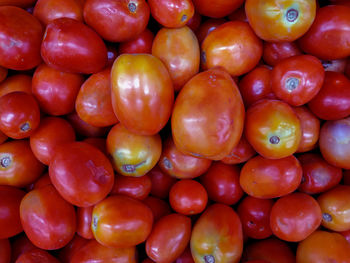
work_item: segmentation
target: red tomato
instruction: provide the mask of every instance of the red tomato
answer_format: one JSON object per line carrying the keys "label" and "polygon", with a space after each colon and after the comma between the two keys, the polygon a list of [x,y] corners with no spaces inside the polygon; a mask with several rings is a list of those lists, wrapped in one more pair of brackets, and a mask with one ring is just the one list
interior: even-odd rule
{"label": "red tomato", "polygon": [[16,261],[16,263],[60,263],[60,261],[56,258],[46,251],[41,249],[33,249],[33,250],[26,252],[20,255]]}
{"label": "red tomato", "polygon": [[174,91],[171,79],[167,69],[161,61],[152,55],[146,54],[121,54],[115,61],[113,65],[111,74],[112,88],[112,103],[115,114],[121,123],[131,132],[143,135],[153,135],[159,132],[165,125],[168,121],[171,114],[174,98]]}
{"label": "red tomato", "polygon": [[10,243],[8,239],[0,239],[0,263],[9,263],[11,259],[11,247]]}
{"label": "red tomato", "polygon": [[0,144],[4,143],[8,138],[4,133],[0,131]]}
{"label": "red tomato", "polygon": [[91,227],[92,216],[93,206],[88,206],[90,207],[78,207],[76,211],[77,211],[77,231],[76,231],[78,235],[86,239],[92,239],[94,238]]}
{"label": "red tomato", "polygon": [[243,4],[244,0],[218,0],[214,1],[206,0],[193,0],[193,2],[197,11],[202,15],[210,17],[217,18],[224,17],[228,15],[238,8],[239,6]]}
{"label": "red tomato", "polygon": [[200,24],[199,28],[195,31],[199,44],[201,44],[208,34],[219,26],[228,21],[225,19],[209,19]]}
{"label": "red tomato", "polygon": [[237,164],[246,162],[248,160],[253,157],[256,153],[256,152],[253,148],[248,142],[243,134],[241,138],[236,147],[234,147],[228,155],[224,157],[221,161],[222,162],[226,164]]}
{"label": "red tomato", "polygon": [[71,262],[71,260],[75,253],[79,250],[89,242],[90,241],[86,239],[79,236],[80,235],[75,235],[73,239],[63,248],[59,250],[58,257],[61,261],[62,263],[65,262]]}
{"label": "red tomato", "polygon": [[40,111],[39,106],[34,97],[30,94],[22,92],[12,92],[0,97],[0,130],[6,135],[11,138],[16,139],[21,139],[26,138],[33,134],[39,125],[40,121]]}
{"label": "red tomato", "polygon": [[45,175],[40,176],[40,178],[34,183],[29,186],[28,191],[35,189],[37,189],[43,187],[47,185],[52,184],[51,180],[48,173],[43,174]]}
{"label": "red tomato", "polygon": [[243,195],[242,189],[239,183],[239,178],[240,170],[238,166],[231,165],[225,164],[218,162],[214,162],[208,170],[208,171],[201,176],[200,180],[207,192],[210,200],[228,205],[232,205],[238,202]]}
{"label": "red tomato", "polygon": [[157,221],[153,227],[151,232],[146,241],[145,249],[148,256],[150,258],[158,263],[165,263],[172,262],[182,254],[189,243],[191,236],[191,219],[183,215],[177,214],[171,214],[163,217]]}
{"label": "red tomato", "polygon": [[192,230],[192,234],[190,242],[192,255],[195,262],[203,263],[220,262],[227,262],[238,263],[241,257],[243,248],[242,226],[238,216],[232,208],[223,204],[215,204],[210,206],[204,211],[196,222]]}
{"label": "red tomato", "polygon": [[29,7],[34,5],[37,0],[0,0],[0,6],[6,5],[11,5],[26,8],[24,7]]}
{"label": "red tomato", "polygon": [[228,73],[220,69],[210,69],[194,76],[181,90],[176,99],[172,114],[171,121],[172,134],[175,145],[182,152],[197,157],[215,160],[219,160],[229,154],[233,147],[237,145],[242,134],[244,118],[244,106],[238,88]]}
{"label": "red tomato", "polygon": [[0,83],[0,97],[9,93],[17,91],[21,91],[30,94],[32,93],[32,77],[28,75],[22,74],[18,74],[7,77],[3,82]]}
{"label": "red tomato", "polygon": [[188,246],[185,250],[174,262],[175,263],[195,263],[192,256],[190,248],[190,246]]}
{"label": "red tomato", "polygon": [[149,194],[151,190],[152,184],[150,177],[146,174],[140,177],[134,177],[118,175],[118,173],[115,177],[114,185],[110,194],[120,194],[135,198],[136,199],[142,200],[146,198]]}
{"label": "red tomato", "polygon": [[152,195],[159,198],[167,198],[169,193],[170,189],[175,182],[177,182],[176,178],[170,176],[162,171],[158,165],[157,165],[151,170],[146,174],[150,177],[150,178],[152,182],[151,192],[151,196]]}
{"label": "red tomato", "polygon": [[114,175],[112,165],[106,156],[96,148],[84,142],[72,142],[57,147],[54,155],[50,163],[49,169],[49,173],[52,183],[65,200],[79,207],[85,207],[93,205],[104,199],[111,190],[114,182]]}
{"label": "red tomato", "polygon": [[240,184],[244,191],[249,195],[258,198],[274,198],[286,195],[296,190],[300,184],[302,177],[302,169],[298,159],[292,155],[287,157],[278,159],[267,159],[261,156],[257,156],[247,161],[241,169],[240,178]]}
{"label": "red tomato", "polygon": [[111,196],[103,200],[94,207],[91,227],[95,238],[100,244],[111,247],[131,247],[140,244],[145,241],[151,232],[153,221],[153,213],[149,207],[138,200],[122,195],[114,195],[116,196]]}
{"label": "red tomato", "polygon": [[16,261],[19,256],[25,252],[32,250],[37,248],[28,238],[24,232],[22,232],[22,233],[14,237],[11,241],[11,261],[8,262],[12,262],[11,263]]}
{"label": "red tomato", "polygon": [[106,144],[106,140],[105,138],[89,137],[84,139],[83,142],[85,142],[95,147],[108,156],[108,154]]}
{"label": "red tomato", "polygon": [[107,48],[103,41],[95,31],[79,21],[69,18],[58,18],[51,22],[47,25],[41,48],[41,55],[46,64],[58,70],[73,73],[83,73],[87,74],[96,73],[102,70],[106,66],[107,60]]}
{"label": "red tomato", "polygon": [[263,58],[264,62],[271,66],[274,66],[281,61],[286,58],[291,57],[297,55],[301,55],[302,53],[300,49],[296,43],[294,42],[264,42],[263,51]]}
{"label": "red tomato", "polygon": [[131,40],[144,31],[148,23],[150,15],[150,9],[145,0],[128,0],[124,1],[106,0],[86,0],[84,7],[84,18],[87,24],[97,32],[103,38],[111,42],[119,42]]}
{"label": "red tomato", "polygon": [[152,52],[152,45],[154,37],[154,34],[147,28],[135,38],[132,39],[128,41],[123,42],[119,44],[119,54],[130,53],[128,54],[146,53],[151,54]]}
{"label": "red tomato", "polygon": [[228,16],[229,20],[233,21],[237,20],[245,22],[248,22],[248,18],[247,18],[245,10],[244,5],[241,5],[239,8],[234,11]]}
{"label": "red tomato", "polygon": [[152,211],[154,218],[154,222],[158,221],[162,217],[171,213],[171,210],[169,204],[165,201],[155,197],[149,196],[143,200],[143,203],[147,205]]}
{"label": "red tomato", "polygon": [[76,216],[74,207],[62,198],[52,185],[46,185],[48,186],[33,190],[26,194],[22,200],[20,206],[20,217],[24,231],[33,244],[42,249],[48,250],[61,248],[68,244],[68,243],[74,236],[76,229]]}
{"label": "red tomato", "polygon": [[192,18],[187,21],[186,26],[188,26],[191,30],[195,32],[199,27],[200,26],[202,21],[202,17],[199,13],[195,11],[193,16],[192,17]]}
{"label": "red tomato", "polygon": [[299,44],[303,51],[324,60],[328,60],[344,58],[350,55],[350,36],[348,33],[348,29],[350,25],[350,7],[338,5],[332,5],[319,8],[314,22],[306,34],[299,39]]}
{"label": "red tomato", "polygon": [[339,232],[340,234],[344,236],[349,244],[350,244],[350,230],[346,230],[348,231]]}
{"label": "red tomato", "polygon": [[[26,70],[34,68],[41,62],[40,49],[43,33],[43,29],[39,21],[33,16],[31,14],[20,8],[12,6],[0,6],[0,32],[1,36],[0,45],[0,66],[15,70]],[[7,4],[12,4],[12,1]]]}

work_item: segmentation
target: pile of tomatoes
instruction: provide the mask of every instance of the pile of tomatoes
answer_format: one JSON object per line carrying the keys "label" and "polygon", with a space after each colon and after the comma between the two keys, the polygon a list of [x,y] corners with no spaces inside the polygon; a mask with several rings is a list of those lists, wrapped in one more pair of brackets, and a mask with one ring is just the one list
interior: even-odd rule
{"label": "pile of tomatoes", "polygon": [[350,263],[350,1],[345,0],[84,0],[0,0],[0,263],[114,262],[127,263]]}

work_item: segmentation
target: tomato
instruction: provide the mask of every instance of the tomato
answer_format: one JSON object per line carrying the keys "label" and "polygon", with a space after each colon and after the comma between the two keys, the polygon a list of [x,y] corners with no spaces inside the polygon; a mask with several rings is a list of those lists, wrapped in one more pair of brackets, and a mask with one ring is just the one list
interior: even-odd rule
{"label": "tomato", "polygon": [[6,5],[4,6],[11,5],[21,7],[29,7],[33,5],[34,5],[37,0],[0,0],[0,6]]}
{"label": "tomato", "polygon": [[165,201],[156,197],[148,196],[143,201],[143,203],[147,205],[152,211],[154,218],[154,222],[158,221],[162,217],[171,213],[171,210],[169,204]]}
{"label": "tomato", "polygon": [[263,58],[264,62],[271,66],[274,66],[281,61],[286,58],[302,54],[302,52],[298,46],[295,42],[264,42],[263,51]]}
{"label": "tomato", "polygon": [[111,190],[114,182],[114,175],[112,165],[106,156],[96,148],[84,142],[73,142],[58,146],[50,163],[49,169],[49,173],[52,183],[65,200],[79,207],[85,207],[93,205],[104,199]]}
{"label": "tomato", "polygon": [[314,22],[306,34],[299,39],[299,44],[302,50],[321,59],[328,60],[344,58],[350,55],[350,37],[348,33],[348,29],[350,25],[350,7],[338,5],[330,5],[319,8]]}
{"label": "tomato", "polygon": [[340,234],[344,236],[349,244],[350,244],[350,230],[346,230],[348,231],[339,232]]}
{"label": "tomato", "polygon": [[0,83],[6,79],[8,73],[8,69],[0,66]]}
{"label": "tomato", "polygon": [[169,175],[179,179],[191,179],[199,176],[206,172],[210,166],[212,162],[211,160],[199,158],[185,154],[179,151],[176,147],[171,136],[169,136],[163,143],[163,147],[161,155],[158,164],[164,173],[169,174]]}
{"label": "tomato", "polygon": [[218,26],[216,29],[209,33],[202,43],[201,60],[203,69],[208,69],[213,67],[220,66],[227,70],[232,76],[239,76],[248,72],[256,66],[261,58],[263,49],[262,45],[262,41],[258,38],[250,27],[248,23],[240,21],[230,21]]}
{"label": "tomato", "polygon": [[32,93],[32,77],[28,75],[24,74],[18,74],[7,77],[3,82],[0,83],[0,97],[9,93],[17,91],[22,91],[29,94]]}
{"label": "tomato", "polygon": [[332,165],[345,169],[350,169],[350,142],[349,138],[350,134],[350,118],[333,121],[329,121],[325,122],[321,128],[320,134],[319,145],[322,155],[326,161]]}
{"label": "tomato", "polygon": [[312,25],[316,15],[316,1],[314,0],[268,0],[247,0],[245,3],[245,10],[249,23],[255,32],[261,39],[272,42],[285,41],[294,41],[306,33]]}
{"label": "tomato", "polygon": [[185,249],[189,243],[191,236],[191,219],[183,215],[177,214],[171,214],[163,217],[155,223],[153,227],[151,232],[146,241],[145,248],[148,257],[157,262],[161,263],[165,263],[172,262],[183,253]]}
{"label": "tomato", "polygon": [[29,137],[36,130],[39,125],[40,121],[40,111],[39,106],[34,97],[30,94],[22,92],[12,92],[1,97],[0,98],[0,130],[6,135],[11,138],[16,139],[21,139]]}
{"label": "tomato", "polygon": [[67,114],[74,110],[75,101],[80,87],[83,83],[84,79],[82,75],[78,74],[68,73],[57,70],[50,67],[44,64],[37,67],[33,75],[32,87],[32,91],[39,104],[41,110],[48,114],[56,116]]}
{"label": "tomato", "polygon": [[73,127],[65,120],[61,118],[55,117],[47,117],[42,119],[39,126],[35,131],[30,137],[30,145],[33,152],[37,159],[48,166],[55,152],[55,148],[59,145],[66,143],[75,141],[75,133]]}
{"label": "tomato", "polygon": [[173,262],[175,263],[195,263],[192,256],[190,248],[190,246],[187,246],[187,247],[183,253]]}
{"label": "tomato", "polygon": [[4,143],[8,138],[4,133],[0,131],[0,144]]}
{"label": "tomato", "polygon": [[335,120],[347,117],[350,113],[350,91],[348,88],[350,85],[350,81],[344,74],[336,72],[330,72],[326,71],[324,82],[322,87],[315,97],[308,103],[308,105],[312,112],[319,118],[326,120]]}
{"label": "tomato", "polygon": [[306,154],[299,155],[298,158],[302,166],[303,172],[303,178],[301,183],[299,187],[299,191],[304,192],[308,194],[316,194],[324,192],[334,187],[339,184],[342,178],[342,169],[329,164],[323,159],[321,155],[313,153],[304,153]]}
{"label": "tomato", "polygon": [[229,20],[233,21],[237,20],[245,22],[249,22],[248,21],[245,10],[244,5],[241,5],[240,7],[231,13],[228,17]]}
{"label": "tomato", "polygon": [[58,257],[61,261],[62,262],[71,262],[71,260],[75,253],[79,250],[86,244],[90,241],[84,238],[83,238],[76,234],[70,242],[63,248],[59,250]]}
{"label": "tomato", "polygon": [[240,140],[236,146],[231,151],[228,155],[224,157],[221,161],[222,162],[226,164],[237,164],[246,162],[248,160],[253,157],[256,153],[252,146],[250,145],[243,134]]}
{"label": "tomato", "polygon": [[101,127],[110,126],[117,123],[118,120],[113,111],[111,99],[111,95],[110,68],[105,70],[94,74],[89,77],[83,84],[79,90],[75,102],[75,108],[77,113],[82,120],[92,125],[97,127]]}
{"label": "tomato", "polygon": [[34,182],[39,178],[42,173],[44,169],[44,165],[39,162],[35,157],[33,153],[27,140],[15,140],[6,142],[0,145],[0,185],[6,185],[19,187],[23,187]]}
{"label": "tomato", "polygon": [[63,17],[67,17],[83,22],[83,1],[79,0],[51,0],[38,0],[34,6],[33,15],[39,19],[44,25],[46,25],[55,19]]}
{"label": "tomato", "polygon": [[11,239],[11,261],[9,262],[15,262],[20,255],[26,252],[37,248],[28,238],[24,232],[22,232],[22,233],[16,236]]}
{"label": "tomato", "polygon": [[76,231],[78,235],[86,239],[93,239],[94,237],[92,232],[91,227],[92,216],[93,206],[88,206],[90,207],[78,207],[76,211],[77,213],[77,231]]}
{"label": "tomato", "polygon": [[68,244],[68,243],[74,236],[76,229],[76,216],[74,207],[63,199],[52,185],[46,185],[48,186],[33,190],[26,194],[22,200],[20,206],[20,217],[24,231],[33,244],[42,249],[48,250],[61,248]]}
{"label": "tomato", "polygon": [[112,89],[112,103],[115,114],[121,123],[131,132],[143,135],[153,135],[159,132],[165,125],[170,117],[174,99],[174,90],[170,76],[164,64],[157,58],[152,55],[146,54],[122,54],[114,62],[111,73]]}
{"label": "tomato", "polygon": [[38,249],[33,249],[33,250],[26,252],[20,255],[16,261],[16,262],[21,263],[59,263],[60,261],[56,258],[51,255],[51,254],[44,250]]}
{"label": "tomato", "polygon": [[152,50],[152,54],[157,57],[166,65],[173,83],[175,91],[179,91],[188,80],[198,73],[200,61],[200,50],[197,38],[190,28],[184,25],[184,27],[173,29],[167,28],[163,28],[159,30],[153,41]]}
{"label": "tomato", "polygon": [[272,231],[270,225],[270,215],[271,209],[274,203],[272,199],[261,199],[249,196],[246,196],[239,204],[237,208],[237,212],[240,218],[242,225],[243,229],[243,233],[247,236],[251,238],[258,239],[265,239],[272,235]]}
{"label": "tomato", "polygon": [[41,56],[47,65],[61,71],[73,73],[83,73],[87,74],[96,73],[102,70],[106,66],[107,60],[107,48],[103,41],[95,31],[79,21],[69,18],[58,18],[51,22],[47,25],[41,48]]}
{"label": "tomato", "polygon": [[193,2],[195,6],[196,11],[197,11],[202,15],[214,18],[218,18],[227,16],[228,15],[238,8],[239,6],[243,4],[244,0],[216,0],[215,2],[208,0],[193,0]]}
{"label": "tomato", "polygon": [[8,239],[0,239],[0,262],[3,263],[9,263],[11,259],[11,247],[10,243]]}
{"label": "tomato", "polygon": [[215,160],[219,160],[229,154],[232,149],[237,145],[242,134],[244,118],[244,106],[238,88],[228,73],[220,69],[210,69],[194,76],[181,90],[176,99],[172,114],[171,121],[172,134],[175,145],[182,152],[197,157]]}
{"label": "tomato", "polygon": [[195,32],[198,40],[199,44],[201,44],[208,34],[219,26],[228,21],[225,19],[216,19],[212,18],[204,21]]}
{"label": "tomato", "polygon": [[123,195],[115,195],[106,198],[93,207],[93,211],[91,228],[95,238],[100,244],[111,247],[129,247],[137,245],[145,241],[149,234],[151,233],[153,221],[153,215],[151,209],[140,201]]}
{"label": "tomato", "polygon": [[188,20],[186,24],[186,26],[188,26],[191,30],[195,32],[199,27],[201,24],[202,20],[202,16],[195,10],[194,14],[191,19]]}
{"label": "tomato", "polygon": [[[113,64],[115,59],[116,59],[118,55],[118,51],[116,46],[112,43],[108,43],[106,44],[107,50],[107,61],[106,68],[111,68]],[[82,0],[84,1],[86,0]]]}
{"label": "tomato", "polygon": [[243,241],[242,226],[239,218],[235,211],[229,206],[222,204],[213,204],[204,211],[196,222],[193,228],[190,243],[192,255],[195,262],[202,263],[218,262],[223,263],[230,262],[235,263],[239,262],[243,248]]}
{"label": "tomato", "polygon": [[152,45],[154,37],[154,34],[147,28],[135,38],[132,39],[128,41],[123,42],[119,44],[119,48],[118,50],[120,54],[128,53],[131,54],[142,53],[146,53],[151,54],[152,52]]}
{"label": "tomato", "polygon": [[46,173],[41,176],[40,176],[38,180],[37,180],[32,184],[28,186],[27,185],[27,190],[30,191],[34,189],[37,189],[45,186],[48,185],[52,184],[51,180],[48,173]]}
{"label": "tomato", "polygon": [[146,1],[142,0],[123,1],[105,0],[86,0],[84,7],[84,18],[87,24],[97,32],[101,36],[105,39],[111,42],[119,42],[131,40],[144,31],[148,23],[150,15],[150,9]]}
{"label": "tomato", "polygon": [[333,71],[341,73],[344,73],[345,71],[347,61],[346,58],[342,58],[344,59],[327,60],[323,60],[321,61],[323,66],[326,72],[327,71]]}
{"label": "tomato", "polygon": [[181,214],[188,215],[198,214],[204,211],[206,207],[208,199],[208,195],[205,188],[199,182],[192,180],[186,179],[188,180],[181,180],[175,183],[170,190],[169,195],[169,202],[171,206],[174,211]]}
{"label": "tomato", "polygon": [[237,166],[225,164],[218,162],[214,162],[208,170],[208,171],[201,176],[200,180],[207,192],[210,200],[228,205],[232,205],[238,202],[243,195],[243,191],[239,184],[239,176],[240,170]]}
{"label": "tomato", "polygon": [[1,36],[0,45],[0,66],[15,70],[26,70],[34,68],[41,62],[40,49],[43,33],[43,29],[39,21],[31,14],[20,8],[12,6],[0,6],[0,32]]}
{"label": "tomato", "polygon": [[323,215],[322,226],[328,229],[335,231],[345,231],[350,229],[350,206],[349,202],[350,198],[350,186],[338,185],[332,189],[325,192],[320,195],[317,199],[320,205]]}
{"label": "tomato", "polygon": [[107,137],[107,151],[112,156],[112,160],[115,170],[120,174],[126,176],[133,176],[137,177],[145,175],[149,171],[156,165],[161,155],[162,143],[159,134],[151,135],[140,135],[132,133],[120,123],[114,126],[110,131]]}
{"label": "tomato", "polygon": [[85,142],[95,147],[108,156],[108,154],[106,146],[106,140],[107,139],[103,138],[94,137],[84,138],[83,142]]}
{"label": "tomato", "polygon": [[302,168],[297,158],[292,155],[290,156],[278,159],[267,159],[261,156],[257,156],[247,161],[241,169],[240,178],[240,184],[244,192],[251,196],[258,198],[274,198],[286,195],[296,190],[301,183],[302,175]]}
{"label": "tomato", "polygon": [[272,90],[277,97],[291,105],[296,106],[300,106],[308,102],[318,94],[323,84],[325,74],[324,69],[320,61],[315,57],[308,55],[297,55],[285,59],[275,65],[271,73],[271,86]]}
{"label": "tomato", "polygon": [[119,194],[126,195],[133,198],[141,200],[145,199],[149,194],[151,190],[152,184],[150,177],[146,174],[140,177],[136,177],[124,176],[116,174],[115,179],[114,185],[110,194]]}
{"label": "tomato", "polygon": [[150,178],[152,182],[151,191],[151,195],[152,195],[159,198],[167,198],[171,187],[175,182],[177,182],[176,178],[172,177],[165,173],[160,169],[159,165],[157,165],[146,174],[150,177]]}
{"label": "tomato", "polygon": [[331,233],[324,231],[316,231],[306,239],[298,244],[296,255],[296,259],[298,263],[328,262],[346,263],[350,261],[350,246],[342,235],[337,233]]}
{"label": "tomato", "polygon": [[107,247],[100,244],[96,240],[91,240],[85,245],[75,253],[74,253],[70,262],[73,263],[78,263],[101,262],[109,262],[132,263],[137,263],[136,256],[136,250],[134,246],[129,247],[125,248],[121,248]]}

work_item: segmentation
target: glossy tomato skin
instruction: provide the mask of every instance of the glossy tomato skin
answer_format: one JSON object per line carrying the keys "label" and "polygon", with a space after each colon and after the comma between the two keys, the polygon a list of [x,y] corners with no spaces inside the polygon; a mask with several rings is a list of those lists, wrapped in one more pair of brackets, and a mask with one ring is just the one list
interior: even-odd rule
{"label": "glossy tomato skin", "polygon": [[76,211],[77,219],[77,231],[76,231],[78,235],[86,239],[92,239],[94,238],[91,227],[92,215],[93,210],[93,206],[88,206],[90,207],[78,207]]}
{"label": "glossy tomato skin", "polygon": [[75,133],[73,127],[69,123],[69,122],[61,118],[55,117],[47,117],[42,119],[39,126],[35,131],[30,137],[30,145],[33,152],[37,159],[46,165],[49,165],[52,158],[55,152],[55,148],[59,145],[66,143],[75,141]]}
{"label": "glossy tomato skin", "polygon": [[177,182],[177,179],[167,174],[160,169],[159,165],[157,165],[146,174],[151,178],[152,184],[151,191],[151,195],[160,198],[164,199],[167,198],[170,190],[171,186]]}
{"label": "glossy tomato skin", "polygon": [[23,231],[23,228],[21,224],[19,212],[20,203],[25,194],[25,192],[15,187],[2,185],[0,187],[0,209],[1,213],[0,224],[7,227],[1,228],[0,233],[0,239],[8,238],[14,236]]}
{"label": "glossy tomato skin", "polygon": [[300,106],[308,102],[318,94],[323,84],[325,74],[324,69],[320,61],[316,57],[308,55],[299,55],[287,58],[276,64],[272,70],[271,75],[271,86],[272,90],[277,97],[282,100],[293,106]]}
{"label": "glossy tomato skin", "polygon": [[0,262],[3,263],[9,263],[11,259],[11,247],[10,243],[8,239],[0,239]]}
{"label": "glossy tomato skin", "polygon": [[199,158],[185,154],[179,151],[176,147],[171,136],[169,136],[163,143],[162,153],[159,160],[158,164],[162,171],[171,176],[180,179],[191,179],[197,177],[201,175],[208,170],[212,162],[211,160]]}
{"label": "glossy tomato skin", "polygon": [[36,0],[1,0],[0,2],[0,6],[6,6],[11,5],[20,7],[24,8],[32,6],[35,4]]}
{"label": "glossy tomato skin", "polygon": [[243,229],[243,233],[247,236],[251,238],[258,239],[263,239],[267,238],[272,235],[272,231],[270,225],[270,214],[274,201],[270,199],[264,199],[256,198],[251,196],[247,196],[238,204],[237,212],[241,220]]}
{"label": "glossy tomato skin", "polygon": [[348,30],[350,23],[350,7],[339,5],[331,5],[320,8],[318,11],[314,22],[307,33],[299,39],[299,44],[302,50],[321,59],[328,60],[344,58],[350,55],[350,44]]}
{"label": "glossy tomato skin", "polygon": [[135,198],[136,199],[140,200],[144,200],[149,194],[151,190],[152,184],[150,177],[146,174],[142,176],[138,177],[124,176],[116,174],[115,178],[115,182],[110,194],[120,194]]}
{"label": "glossy tomato skin", "polygon": [[282,60],[289,57],[302,54],[302,52],[296,43],[297,42],[264,42],[263,51],[263,58],[264,62],[271,66],[274,66]]}
{"label": "glossy tomato skin", "polygon": [[203,23],[202,22],[196,31],[195,31],[199,44],[201,44],[208,34],[222,24],[226,22],[227,22],[227,20],[222,18],[223,19],[216,19],[212,18],[212,19],[205,20]]}
{"label": "glossy tomato skin", "polygon": [[271,159],[287,157],[296,152],[300,143],[302,133],[301,132],[301,127],[299,119],[291,107],[286,103],[281,101],[264,99],[257,102],[247,109],[245,123],[245,135],[248,141],[251,145],[258,153],[266,158],[271,158]]}
{"label": "glossy tomato skin", "polygon": [[209,69],[217,66],[222,67],[232,76],[239,76],[248,72],[254,68],[258,63],[262,55],[263,48],[262,45],[262,41],[258,38],[250,27],[248,23],[240,21],[230,21],[218,26],[215,31],[210,32],[201,45],[201,61],[203,69]]}
{"label": "glossy tomato skin", "polygon": [[60,261],[49,253],[49,252],[46,251],[41,249],[33,249],[33,250],[26,252],[19,256],[16,262],[21,263],[34,263],[39,261],[41,263],[60,263]]}
{"label": "glossy tomato skin", "polygon": [[111,42],[119,42],[131,40],[144,31],[149,20],[150,14],[150,9],[148,4],[143,0],[124,1],[102,0],[87,0],[84,6],[84,18],[87,24],[92,28],[103,38]]}
{"label": "glossy tomato skin", "polygon": [[185,83],[199,71],[200,57],[200,50],[197,38],[190,28],[183,26],[183,27],[174,29],[164,28],[160,29],[154,39],[152,47],[152,54],[160,59],[166,66],[170,74],[174,87],[175,91],[179,91]]}
{"label": "glossy tomato skin", "polygon": [[221,161],[222,162],[226,164],[237,164],[246,162],[248,160],[253,157],[256,153],[256,152],[253,148],[248,142],[243,134],[240,140],[236,146],[231,151],[228,155],[224,157]]}
{"label": "glossy tomato skin", "polygon": [[111,94],[110,69],[106,69],[98,73],[91,75],[83,84],[80,88],[75,101],[75,108],[77,113],[81,119],[90,124],[97,127],[103,127],[110,126],[117,123],[118,120],[114,113],[112,106],[111,98]]}
{"label": "glossy tomato skin", "polygon": [[0,130],[6,135],[11,138],[15,139],[19,139],[28,138],[36,130],[39,125],[40,121],[40,110],[38,104],[33,95],[22,92],[13,92],[0,97]]}
{"label": "glossy tomato skin", "polygon": [[57,191],[52,185],[45,186],[45,187],[33,190],[26,194],[22,200],[20,206],[20,216],[23,228],[26,234],[33,244],[42,249],[48,250],[61,248],[68,244],[68,243],[74,236],[76,229],[76,214],[73,206],[63,199]]}
{"label": "glossy tomato skin", "polygon": [[22,233],[18,235],[11,240],[11,261],[9,262],[15,262],[19,256],[25,252],[32,250],[37,248],[28,238],[24,232],[22,232]]}
{"label": "glossy tomato skin", "polygon": [[332,233],[324,231],[318,230],[313,233],[306,239],[298,244],[296,255],[296,262],[301,263],[324,262],[334,262],[345,263],[350,261],[350,246],[342,235],[338,233]]}
{"label": "glossy tomato skin", "polygon": [[272,0],[247,0],[245,3],[245,9],[248,20],[257,35],[263,40],[272,42],[285,41],[293,41],[297,39],[307,32],[314,20],[316,15],[316,0],[299,0],[295,1],[285,0],[280,1]]}
{"label": "glossy tomato skin", "polygon": [[296,190],[300,184],[302,177],[302,169],[300,163],[297,158],[292,155],[287,157],[278,159],[267,159],[261,156],[257,156],[247,161],[241,169],[240,178],[240,184],[244,192],[251,196],[258,198],[274,198],[286,195]]}
{"label": "glossy tomato skin", "polygon": [[32,15],[19,7],[9,6],[0,6],[0,32],[2,36],[0,43],[0,66],[15,70],[26,70],[31,69],[41,63],[40,51],[40,46],[43,34],[43,29],[39,21]]}
{"label": "glossy tomato skin", "polygon": [[306,153],[298,156],[298,160],[300,161],[303,171],[303,178],[301,183],[298,189],[302,192],[309,194],[318,194],[326,191],[334,187],[339,184],[342,178],[342,169],[329,164],[323,159],[321,155],[313,153]]}
{"label": "glossy tomato skin", "polygon": [[191,241],[190,239],[191,252],[195,262],[203,263],[212,262],[230,262],[235,263],[239,262],[243,248],[243,241],[242,226],[239,218],[235,211],[229,206],[222,204],[213,204],[204,211],[196,222],[192,230]]}
{"label": "glossy tomato skin", "polygon": [[44,165],[39,162],[35,157],[33,153],[27,140],[15,140],[6,142],[0,145],[0,185],[6,185],[19,187],[23,187],[36,181],[40,176],[44,170]]}
{"label": "glossy tomato skin", "polygon": [[335,120],[347,117],[350,113],[350,91],[348,87],[350,86],[350,81],[344,74],[336,72],[330,72],[326,71],[324,82],[322,87],[315,97],[307,104],[311,110],[318,118],[326,120]]}
{"label": "glossy tomato skin", "polygon": [[74,103],[80,87],[83,83],[84,79],[82,75],[78,74],[70,73],[63,72],[50,67],[47,65],[43,64],[37,67],[33,75],[32,86],[32,90],[33,94],[37,100],[42,111],[48,114],[56,116],[68,114],[74,110]]}
{"label": "glossy tomato skin", "polygon": [[145,241],[151,231],[153,222],[153,213],[149,207],[138,200],[122,195],[116,195],[114,196],[110,196],[103,200],[94,207],[91,227],[95,238],[100,244],[111,247],[129,247],[137,245]]}
{"label": "glossy tomato skin", "polygon": [[170,117],[174,99],[174,88],[168,71],[163,63],[159,59],[152,55],[148,54],[122,54],[114,62],[111,73],[112,89],[112,103],[115,114],[121,123],[131,132],[143,135],[153,135],[159,132],[165,125]]}
{"label": "glossy tomato skin", "polygon": [[193,2],[197,11],[202,15],[214,18],[219,18],[224,17],[228,15],[238,8],[239,6],[243,4],[244,0],[219,0],[214,2],[209,0],[194,0]]}
{"label": "glossy tomato skin", "polygon": [[152,211],[154,218],[154,222],[158,221],[158,220],[166,215],[170,214],[171,212],[170,206],[169,206],[168,202],[165,201],[159,198],[148,196],[143,201],[143,203],[147,205]]}
{"label": "glossy tomato skin", "polygon": [[63,248],[59,250],[58,257],[61,262],[70,262],[75,253],[79,250],[86,244],[90,241],[84,238],[83,238],[76,234],[70,242]]}
{"label": "glossy tomato skin", "polygon": [[182,89],[176,99],[172,114],[171,120],[172,134],[174,142],[177,148],[184,153],[197,157],[215,160],[219,160],[226,156],[238,143],[243,131],[244,109],[242,99],[237,86],[227,72],[220,69],[210,69],[194,76]]}
{"label": "glossy tomato skin", "polygon": [[153,227],[151,232],[146,241],[146,247],[145,247],[148,257],[157,262],[162,263],[172,262],[183,253],[189,242],[191,237],[191,219],[183,215],[172,213],[174,214],[167,215],[158,220]]}
{"label": "glossy tomato skin", "polygon": [[147,28],[135,38],[131,39],[131,40],[120,43],[119,46],[118,50],[119,54],[123,54],[126,53],[131,54],[142,53],[146,53],[151,54],[152,52],[152,45],[154,37],[154,34]]}
{"label": "glossy tomato skin", "polygon": [[24,74],[16,74],[14,75],[8,76],[4,81],[0,83],[0,97],[7,94],[8,93],[18,91],[22,91],[26,93],[31,94],[32,92],[32,77],[28,75]]}
{"label": "glossy tomato skin", "polygon": [[107,62],[107,48],[103,41],[97,33],[83,23],[71,18],[58,18],[51,22],[47,25],[41,48],[41,56],[47,65],[61,71],[73,73],[82,73],[87,74],[96,73],[102,70],[105,66]]}

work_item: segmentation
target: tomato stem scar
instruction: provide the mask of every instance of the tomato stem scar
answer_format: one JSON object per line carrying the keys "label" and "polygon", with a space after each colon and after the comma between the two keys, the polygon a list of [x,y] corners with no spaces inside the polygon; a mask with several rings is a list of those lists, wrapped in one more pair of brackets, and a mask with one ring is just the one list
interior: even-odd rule
{"label": "tomato stem scar", "polygon": [[269,140],[271,144],[278,144],[280,142],[280,138],[277,136],[271,136]]}
{"label": "tomato stem scar", "polygon": [[331,222],[332,220],[332,216],[331,215],[327,213],[323,213],[322,218],[323,216],[323,220],[325,220],[327,222]]}
{"label": "tomato stem scar", "polygon": [[299,82],[300,82],[298,78],[297,78],[291,77],[293,78],[288,78],[286,81],[285,85],[286,89],[290,92],[294,90],[299,86]]}
{"label": "tomato stem scar", "polygon": [[214,256],[210,255],[205,255],[207,256],[204,256],[205,263],[215,263],[215,259]]}
{"label": "tomato stem scar", "polygon": [[2,158],[1,157],[0,164],[3,168],[4,168],[8,167],[11,163],[11,158],[7,156]]}
{"label": "tomato stem scar", "polygon": [[296,9],[292,8],[288,10],[286,14],[286,18],[288,22],[294,22],[298,17],[299,13]]}
{"label": "tomato stem scar", "polygon": [[131,13],[135,13],[136,9],[136,7],[137,7],[135,3],[131,2],[128,4],[128,8]]}

